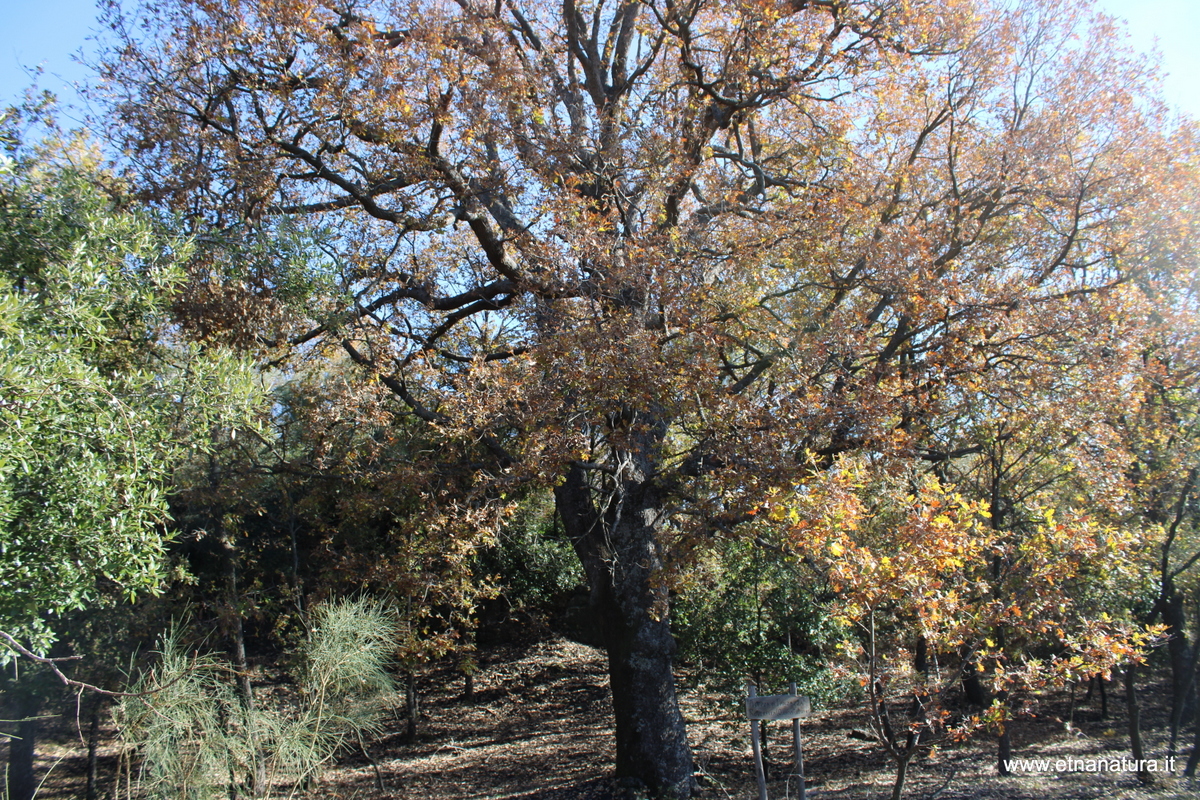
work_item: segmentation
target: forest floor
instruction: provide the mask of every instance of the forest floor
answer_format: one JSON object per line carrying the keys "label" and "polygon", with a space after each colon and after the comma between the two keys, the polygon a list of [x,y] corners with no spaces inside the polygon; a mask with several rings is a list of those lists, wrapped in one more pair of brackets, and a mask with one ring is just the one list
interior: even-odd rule
{"label": "forest floor", "polygon": [[[562,638],[529,645],[491,648],[480,652],[473,699],[464,698],[463,677],[450,667],[430,671],[421,678],[420,724],[415,741],[407,742],[400,711],[389,721],[386,734],[368,745],[375,767],[360,753],[346,754],[311,791],[295,795],[313,800],[604,800],[621,797],[608,776],[615,756],[603,652]],[[995,741],[984,738],[943,750],[937,758],[912,765],[904,797],[914,800],[1087,800],[1091,798],[1165,799],[1198,797],[1200,786],[1182,778],[1182,757],[1175,777],[1162,775],[1154,786],[1142,786],[1133,773],[1044,772],[997,776]],[[890,797],[893,766],[878,744],[860,738],[866,723],[856,709],[819,709],[802,723],[809,800],[873,800]],[[747,724],[727,698],[684,689],[681,697],[704,799],[713,800],[756,798]],[[1070,709],[1067,698],[1044,702],[1037,717],[1020,721],[1013,729],[1014,757],[1052,760],[1128,756],[1123,696],[1115,683],[1109,685],[1109,719],[1101,719],[1097,699],[1075,708],[1071,730],[1063,722]],[[39,768],[54,766],[38,797],[81,797],[87,753],[73,719],[62,721],[39,747]],[[775,800],[796,797],[796,785],[786,780],[791,754],[790,724],[772,723],[768,732],[769,796]],[[1145,692],[1143,716],[1148,755],[1161,759],[1165,752],[1161,687],[1150,685]],[[102,797],[111,798],[116,759],[112,747],[103,747],[100,752]]]}

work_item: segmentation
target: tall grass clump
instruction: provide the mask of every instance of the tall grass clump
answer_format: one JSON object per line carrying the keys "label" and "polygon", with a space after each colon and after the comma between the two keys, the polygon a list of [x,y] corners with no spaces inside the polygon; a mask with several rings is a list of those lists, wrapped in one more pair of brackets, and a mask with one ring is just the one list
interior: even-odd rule
{"label": "tall grass clump", "polygon": [[230,679],[232,670],[212,655],[188,655],[179,626],[173,626],[160,638],[159,663],[130,688],[135,696],[125,698],[114,710],[114,718],[123,739],[138,748],[143,759],[138,785],[149,796],[201,798],[212,796],[218,787],[227,787],[231,777],[252,761],[248,737],[242,734],[252,725]]}
{"label": "tall grass clump", "polygon": [[[230,665],[211,655],[188,655],[178,628],[171,629],[162,637],[158,665],[143,676],[114,712],[121,737],[142,759],[137,782],[142,796],[190,799],[252,795],[256,785],[268,792],[273,785],[295,786],[319,776],[338,751],[380,731],[380,720],[395,687],[387,670],[398,633],[397,615],[377,602],[358,598],[317,606],[310,618],[309,632],[299,655],[298,696],[269,708],[246,703],[236,690],[236,674]],[[265,783],[254,779],[256,774],[266,774]]]}
{"label": "tall grass clump", "polygon": [[276,746],[276,760],[285,773],[299,777],[313,777],[342,747],[379,733],[388,698],[396,689],[388,669],[399,633],[399,622],[395,613],[376,602],[358,599],[333,602],[315,608],[303,653],[301,714],[290,722]]}

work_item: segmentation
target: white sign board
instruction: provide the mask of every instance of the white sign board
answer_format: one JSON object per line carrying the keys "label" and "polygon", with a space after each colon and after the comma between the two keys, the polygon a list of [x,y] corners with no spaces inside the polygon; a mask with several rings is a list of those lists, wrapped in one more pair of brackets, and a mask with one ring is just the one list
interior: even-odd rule
{"label": "white sign board", "polygon": [[811,714],[810,702],[808,696],[784,695],[747,696],[746,701],[747,717],[751,720],[779,720],[805,718]]}

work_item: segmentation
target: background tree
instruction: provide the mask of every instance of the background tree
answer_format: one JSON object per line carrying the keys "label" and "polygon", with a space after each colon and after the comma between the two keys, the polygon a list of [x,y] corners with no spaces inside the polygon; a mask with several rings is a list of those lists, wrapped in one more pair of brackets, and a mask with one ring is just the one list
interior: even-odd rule
{"label": "background tree", "polygon": [[[399,613],[394,655],[408,685],[411,734],[416,735],[416,683],[425,663],[455,650],[468,649],[479,603],[494,594],[491,577],[480,569],[477,547],[482,544],[465,506],[461,519],[447,520],[443,503],[428,501],[439,494],[465,495],[461,482],[474,476],[454,467],[450,444],[426,425],[414,426],[397,419],[396,399],[351,364],[296,364],[272,375],[272,415],[252,437],[216,430],[209,449],[179,468],[170,510],[181,541],[175,548],[194,580],[176,589],[178,601],[190,604],[194,625],[215,627],[226,638],[231,661],[242,676],[239,688],[244,705],[254,707],[250,667],[280,648],[294,646],[304,627],[305,611],[311,604],[365,593],[388,601]],[[438,447],[448,461],[436,474],[423,472],[421,452]],[[486,501],[475,511],[491,520],[494,512]]]}
{"label": "background tree", "polygon": [[838,627],[831,621],[827,586],[815,582],[812,570],[779,550],[765,547],[765,540],[752,541],[738,540],[723,542],[697,562],[678,583],[673,621],[681,652],[695,679],[727,694],[741,704],[747,679],[754,683],[760,693],[786,692],[791,681],[797,682],[799,692],[822,702],[838,696],[838,690],[825,667],[837,642]]}
{"label": "background tree", "polygon": [[[19,652],[45,658],[64,623],[63,614],[157,590],[166,576],[167,514],[165,488],[174,465],[196,441],[196,430],[246,417],[256,399],[251,373],[238,360],[216,349],[205,353],[167,336],[166,300],[183,279],[176,265],[186,257],[186,243],[163,234],[144,218],[117,207],[97,154],[84,138],[54,139],[26,148],[11,131],[9,155],[0,159],[0,452],[0,660],[8,663]],[[55,667],[17,671],[5,688],[21,723],[20,737],[10,744],[9,798],[25,800],[34,794],[32,762],[36,731],[33,717],[64,673]]]}
{"label": "background tree", "polygon": [[163,485],[196,429],[247,411],[255,396],[249,375],[217,350],[202,356],[198,350],[164,340],[165,298],[182,277],[175,265],[187,254],[184,243],[159,236],[148,222],[115,209],[104,189],[97,156],[83,141],[53,144],[0,162],[0,303],[4,308],[0,345],[5,355],[0,375],[0,511],[4,540],[0,602],[0,630],[44,649],[52,638],[49,620],[62,612],[83,607],[97,596],[101,582],[110,582],[129,595],[154,589],[163,578],[165,503]]}
{"label": "background tree", "polygon": [[[1118,594],[1133,571],[1139,531],[1123,531],[1068,510],[1061,519],[1048,507],[1038,524],[1018,532],[992,525],[985,500],[969,500],[930,476],[897,467],[882,475],[858,457],[843,456],[823,481],[810,483],[794,498],[779,498],[759,523],[782,538],[822,574],[836,600],[833,615],[844,627],[843,654],[863,690],[864,706],[876,737],[897,765],[892,800],[901,799],[910,762],[935,744],[966,737],[986,724],[1003,730],[1040,689],[1059,686],[1136,659],[1154,636],[1135,619],[1113,617],[1090,602],[1104,588]],[[987,708],[962,713],[955,707],[959,689],[972,672],[989,693]]]}
{"label": "background tree", "polygon": [[[1197,630],[1197,565],[1200,561],[1200,544],[1197,540],[1197,482],[1200,472],[1196,442],[1198,417],[1197,394],[1196,283],[1192,259],[1163,257],[1153,275],[1145,284],[1150,306],[1147,317],[1150,324],[1140,352],[1143,368],[1138,386],[1141,402],[1115,419],[1115,428],[1121,434],[1130,457],[1127,477],[1132,487],[1132,518],[1157,530],[1156,547],[1146,551],[1144,560],[1149,590],[1126,601],[1147,619],[1165,625],[1169,634],[1166,650],[1171,673],[1170,755],[1174,755],[1181,728],[1196,717],[1197,668],[1200,664]],[[1159,235],[1194,241],[1194,232],[1183,229],[1164,229]],[[1200,738],[1194,743],[1186,769],[1191,776],[1200,760]]]}
{"label": "background tree", "polygon": [[837,454],[858,450],[920,459],[947,459],[931,431],[948,408],[970,404],[973,381],[1008,363],[1050,357],[1066,332],[1089,329],[1121,308],[1119,289],[1147,265],[1147,226],[1177,212],[1168,179],[1195,153],[1186,132],[1172,139],[1147,88],[1152,69],[1124,55],[1106,24],[1080,22],[1076,4],[1037,0],[1015,9],[962,0],[795,2],[672,0],[569,2],[177,2],[131,20],[109,17],[123,41],[107,66],[120,131],[145,198],[186,215],[199,232],[249,240],[302,227],[330,232],[318,250],[331,264],[332,290],[308,297],[302,315],[281,313],[287,264],[195,259],[184,305],[194,328],[254,346],[274,362],[341,352],[451,440],[476,444],[458,462],[473,467],[470,500],[431,492],[446,507],[484,508],[518,482],[553,487],[559,515],[584,569],[609,658],[620,777],[665,797],[691,794],[691,758],[673,687],[669,577],[718,535],[733,535],[771,487],[793,487],[830,468]]}

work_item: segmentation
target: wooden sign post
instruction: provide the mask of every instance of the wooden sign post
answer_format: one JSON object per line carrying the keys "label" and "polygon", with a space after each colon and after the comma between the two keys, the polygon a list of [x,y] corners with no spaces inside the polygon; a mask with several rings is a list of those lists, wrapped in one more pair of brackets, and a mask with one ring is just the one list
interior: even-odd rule
{"label": "wooden sign post", "polygon": [[754,684],[747,684],[746,711],[751,727],[751,738],[760,800],[768,800],[760,739],[760,720],[792,720],[795,755],[794,773],[798,783],[798,800],[805,800],[806,793],[800,732],[800,718],[810,716],[811,710],[809,697],[796,695],[796,685],[793,681],[790,686],[790,694],[758,696]]}

